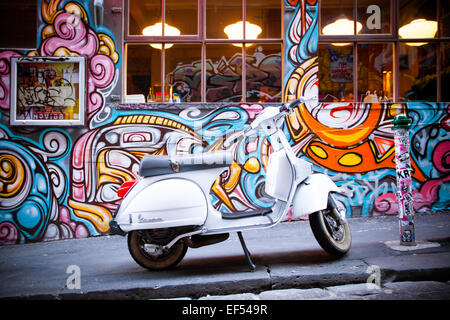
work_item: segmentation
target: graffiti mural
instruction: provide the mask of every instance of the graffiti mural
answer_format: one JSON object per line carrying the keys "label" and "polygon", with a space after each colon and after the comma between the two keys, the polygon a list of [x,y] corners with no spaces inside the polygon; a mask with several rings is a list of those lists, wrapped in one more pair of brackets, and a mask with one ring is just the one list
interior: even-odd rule
{"label": "graffiti mural", "polygon": [[71,148],[70,139],[65,132],[58,130],[44,130],[39,137],[40,143],[36,143],[27,138],[15,137],[3,125],[0,129],[0,207],[1,211],[0,218],[0,241],[6,243],[17,243],[35,241],[43,239],[56,239],[87,236],[88,232],[84,225],[72,220],[69,210],[66,205],[66,200],[69,190],[68,172],[63,160],[69,156],[68,152]]}
{"label": "graffiti mural", "polygon": [[[124,105],[106,102],[119,81],[121,64],[120,44],[108,29],[93,20],[88,0],[40,0],[39,5],[40,20],[37,49],[27,51],[0,50],[0,243],[19,243],[93,236],[108,234],[108,224],[119,203],[116,191],[123,182],[137,178],[139,162],[147,154],[182,154],[208,152],[222,149],[231,132],[243,129],[268,103],[240,103],[240,91],[231,82],[229,87],[217,86],[217,91],[228,88],[238,102],[176,104],[171,106],[154,104]],[[450,209],[450,103],[318,103],[310,100],[286,118],[284,130],[298,157],[304,157],[313,162],[315,171],[327,172],[347,195],[338,199],[346,208],[348,217],[398,214],[393,118],[401,112],[413,120],[410,132],[412,193],[415,212]],[[18,128],[9,126],[10,70],[10,57],[23,56],[59,56],[82,55],[88,57],[86,97],[88,126],[67,128]],[[248,140],[233,144],[229,147],[235,154],[234,163],[220,175],[211,187],[210,195],[216,208],[230,214],[271,206],[273,201],[264,193],[265,171],[271,151],[270,141],[264,136],[255,136]],[[284,99],[318,96],[318,59],[317,54],[318,0],[284,0],[292,15],[286,24],[283,69]],[[248,64],[259,84],[275,88],[281,86],[280,80],[271,76],[280,65],[280,56],[253,56]],[[229,72],[230,61],[223,61],[222,70],[217,63],[210,66],[208,82]],[[177,72],[186,73],[187,67],[196,72],[198,65],[183,64],[173,71],[172,81],[178,81]],[[184,86],[196,91],[199,85],[193,82]],[[267,98],[274,103],[279,96],[268,94]]]}
{"label": "graffiti mural", "polygon": [[[326,171],[346,192],[350,199],[349,203],[344,203],[347,208],[347,213],[352,216],[365,215],[398,214],[398,206],[396,196],[394,133],[392,129],[392,120],[396,114],[405,113],[415,120],[411,129],[412,153],[411,162],[413,183],[414,208],[418,211],[424,211],[448,209],[450,204],[447,194],[449,189],[448,160],[449,133],[448,122],[449,103],[410,103],[406,104],[378,103],[319,103],[311,101],[299,107],[295,116],[289,117],[287,125],[299,157],[306,156],[316,164],[318,171]],[[318,28],[318,0],[285,0],[285,6],[293,9],[294,13],[286,29],[285,70],[285,100],[297,97],[318,97],[318,63],[317,50]]]}
{"label": "graffiti mural", "polygon": [[[120,200],[116,193],[121,184],[129,180],[138,178],[139,163],[143,156],[149,154],[187,154],[213,151],[223,148],[224,138],[231,130],[240,129],[262,109],[262,105],[249,105],[227,106],[213,109],[191,104],[189,108],[179,108],[168,110],[128,106],[111,107],[110,122],[92,130],[79,138],[74,147],[72,162],[73,183],[69,203],[75,215],[89,222],[99,233],[108,231],[108,223]],[[264,192],[264,168],[267,164],[268,144],[266,138],[258,139],[234,146],[236,156],[234,164],[216,180],[211,190],[214,205],[220,210],[226,212],[244,211],[253,208],[270,205],[270,200],[266,198]]]}
{"label": "graffiti mural", "polygon": [[[73,140],[86,129],[48,129],[40,130],[36,128],[9,129],[7,125],[0,124],[0,184],[1,188],[0,203],[0,243],[18,243],[78,237],[85,237],[96,234],[94,229],[75,214],[68,197],[72,183],[70,165],[73,149]],[[16,51],[6,50],[0,51],[0,106],[2,123],[9,123],[10,75],[10,61],[12,56],[85,56],[89,62],[87,69],[87,115],[90,119],[104,107],[106,98],[115,86],[119,77],[120,55],[116,48],[115,38],[105,27],[92,24],[88,8],[89,1],[41,0],[39,4],[40,20],[37,49],[27,51]]]}

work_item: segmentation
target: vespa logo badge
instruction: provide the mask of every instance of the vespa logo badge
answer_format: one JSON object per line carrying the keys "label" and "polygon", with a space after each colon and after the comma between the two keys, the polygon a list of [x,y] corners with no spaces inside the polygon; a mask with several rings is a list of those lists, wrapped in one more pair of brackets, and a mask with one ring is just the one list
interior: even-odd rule
{"label": "vespa logo badge", "polygon": [[138,217],[138,222],[141,223],[147,223],[162,222],[163,220],[163,219],[158,217],[154,218],[145,218],[141,216],[143,215],[139,214]]}

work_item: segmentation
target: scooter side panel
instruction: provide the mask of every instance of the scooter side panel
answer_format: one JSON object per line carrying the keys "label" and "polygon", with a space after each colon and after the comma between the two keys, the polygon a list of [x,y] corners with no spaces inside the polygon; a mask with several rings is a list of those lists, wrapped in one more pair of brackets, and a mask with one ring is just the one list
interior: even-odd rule
{"label": "scooter side panel", "polygon": [[207,203],[202,189],[195,183],[186,179],[178,179],[161,180],[147,186],[135,195],[124,211],[119,212],[116,221],[125,232],[132,230],[145,229],[151,229],[173,227],[187,225],[202,225],[206,219],[207,213]]}
{"label": "scooter side panel", "polygon": [[311,175],[301,184],[297,188],[293,201],[293,214],[294,218],[298,218],[302,216],[308,215],[317,211],[326,209],[327,205],[328,197],[329,192],[342,192],[331,179],[326,175],[317,173]]}

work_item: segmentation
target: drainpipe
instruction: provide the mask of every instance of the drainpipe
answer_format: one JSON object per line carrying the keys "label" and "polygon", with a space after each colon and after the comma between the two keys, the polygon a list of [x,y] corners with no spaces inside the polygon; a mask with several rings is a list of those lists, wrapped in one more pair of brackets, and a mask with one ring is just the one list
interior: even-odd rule
{"label": "drainpipe", "polygon": [[393,123],[395,150],[396,173],[397,185],[397,196],[399,207],[399,218],[400,240],[400,245],[409,246],[416,246],[415,237],[414,212],[413,206],[411,169],[410,152],[409,132],[412,120],[404,114],[399,114],[394,117]]}
{"label": "drainpipe", "polygon": [[104,9],[104,0],[94,0],[94,23],[96,27],[103,25]]}

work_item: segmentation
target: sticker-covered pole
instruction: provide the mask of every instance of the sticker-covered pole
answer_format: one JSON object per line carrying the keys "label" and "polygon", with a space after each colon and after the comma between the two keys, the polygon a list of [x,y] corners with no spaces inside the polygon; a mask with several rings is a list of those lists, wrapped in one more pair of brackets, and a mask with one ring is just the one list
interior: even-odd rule
{"label": "sticker-covered pole", "polygon": [[412,121],[404,114],[395,115],[393,122],[395,149],[396,175],[397,183],[397,196],[399,207],[400,244],[408,246],[416,246],[415,237],[414,212],[413,203],[410,153],[409,132]]}

